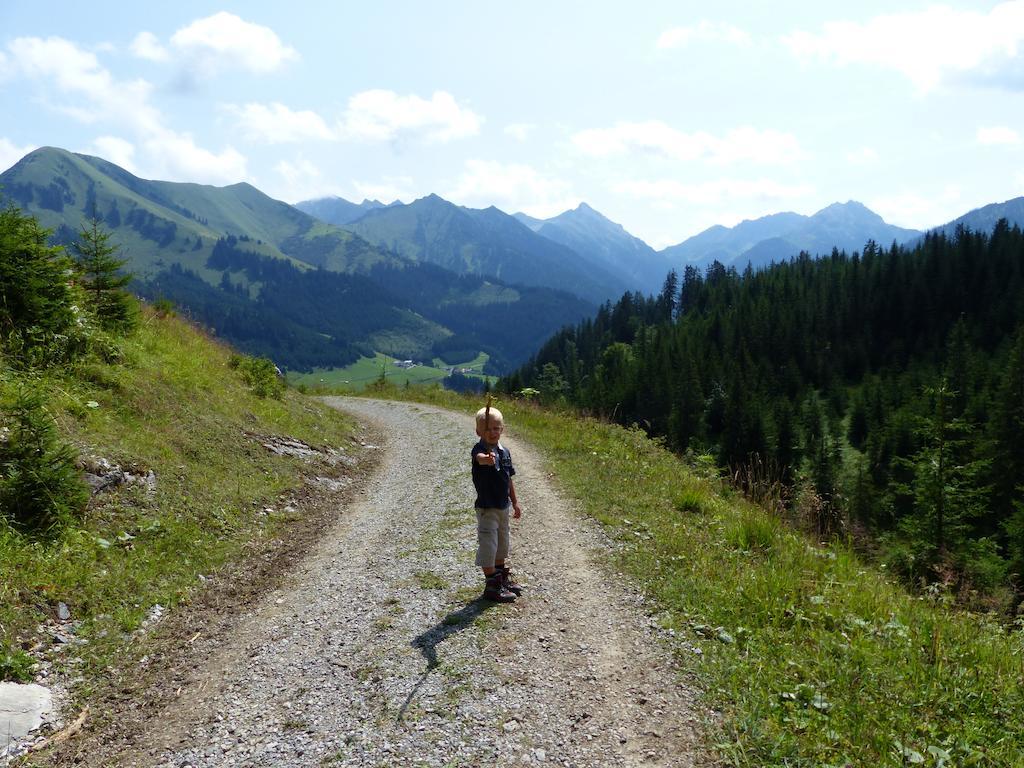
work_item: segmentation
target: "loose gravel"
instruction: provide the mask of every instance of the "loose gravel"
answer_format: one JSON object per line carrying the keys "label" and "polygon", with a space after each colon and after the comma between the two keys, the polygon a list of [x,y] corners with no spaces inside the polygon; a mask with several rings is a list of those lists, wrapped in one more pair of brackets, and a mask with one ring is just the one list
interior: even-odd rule
{"label": "loose gravel", "polygon": [[375,424],[385,437],[379,469],[310,554],[260,603],[240,612],[236,630],[209,665],[209,673],[182,692],[117,764],[177,768],[208,766],[684,766],[712,764],[700,748],[700,718],[690,691],[638,595],[604,565],[611,543],[558,492],[541,459],[509,429],[503,441],[512,451],[523,518],[513,523],[511,565],[526,594],[512,605],[494,605],[478,599],[484,582],[473,562],[476,540],[468,452],[474,441],[472,418],[424,405],[329,397],[328,402]]}

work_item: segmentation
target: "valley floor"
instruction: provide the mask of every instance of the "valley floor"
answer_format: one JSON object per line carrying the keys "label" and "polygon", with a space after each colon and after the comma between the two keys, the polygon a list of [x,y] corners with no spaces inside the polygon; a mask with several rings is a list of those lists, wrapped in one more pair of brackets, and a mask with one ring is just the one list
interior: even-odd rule
{"label": "valley floor", "polygon": [[153,708],[131,733],[91,735],[92,748],[74,750],[80,765],[189,766],[477,766],[481,765],[680,766],[711,764],[701,748],[701,721],[692,694],[637,595],[605,566],[611,544],[558,492],[537,455],[512,435],[506,440],[518,468],[517,487],[525,514],[513,527],[513,565],[527,592],[515,604],[496,606],[479,600],[482,581],[474,565],[475,529],[467,453],[474,439],[471,418],[425,405],[329,397],[328,402],[374,424],[386,438],[377,470],[355,487],[350,507],[277,588],[251,605],[237,605],[237,620],[220,639],[220,648],[169,702]]}

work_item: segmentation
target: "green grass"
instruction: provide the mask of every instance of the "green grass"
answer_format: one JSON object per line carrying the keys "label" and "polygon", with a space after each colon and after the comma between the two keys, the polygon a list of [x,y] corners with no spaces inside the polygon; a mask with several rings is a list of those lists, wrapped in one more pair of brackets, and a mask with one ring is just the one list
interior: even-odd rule
{"label": "green grass", "polygon": [[[382,369],[385,373],[387,382],[396,386],[418,386],[442,383],[447,374],[448,365],[438,358],[434,358],[429,365],[420,365],[407,369],[394,365],[394,357],[378,353],[372,358],[364,357],[346,368],[317,369],[309,373],[289,373],[289,382],[297,386],[302,385],[313,391],[360,392],[380,379]],[[475,372],[466,374],[486,379],[493,385],[497,378],[482,375],[482,370],[489,357],[486,353],[480,353],[475,359],[456,365],[456,369],[467,368]]]}
{"label": "green grass", "polygon": [[[845,545],[815,543],[774,516],[747,503],[702,466],[691,467],[640,432],[573,416],[549,413],[524,403],[498,401],[510,433],[528,440],[553,459],[550,465],[563,489],[579,500],[584,510],[624,544],[615,564],[639,583],[659,613],[660,625],[677,633],[681,665],[693,670],[707,706],[722,715],[710,738],[723,762],[734,766],[1024,765],[1024,627],[954,610],[943,596],[911,596],[882,570],[864,562]],[[470,414],[480,402],[433,389],[392,394],[437,402]]]}
{"label": "green grass", "polygon": [[[137,485],[95,496],[81,519],[55,537],[32,540],[0,523],[0,652],[35,639],[38,624],[54,614],[59,601],[70,607],[72,619],[83,622],[78,634],[90,641],[83,649],[87,672],[99,675],[124,648],[128,637],[156,603],[168,609],[189,598],[201,580],[241,554],[247,543],[271,536],[286,520],[262,513],[265,506],[278,507],[278,498],[301,485],[302,461],[269,453],[253,435],[290,435],[316,446],[338,446],[354,450],[352,421],[341,414],[288,390],[282,400],[257,398],[229,365],[230,350],[205,338],[179,319],[165,319],[147,311],[137,334],[123,342],[125,362],[113,365],[85,361],[70,371],[51,373],[36,383],[49,393],[50,407],[63,435],[85,455],[100,456],[138,473],[155,472],[156,492],[150,496]],[[9,381],[15,374],[4,369],[0,374]]]}

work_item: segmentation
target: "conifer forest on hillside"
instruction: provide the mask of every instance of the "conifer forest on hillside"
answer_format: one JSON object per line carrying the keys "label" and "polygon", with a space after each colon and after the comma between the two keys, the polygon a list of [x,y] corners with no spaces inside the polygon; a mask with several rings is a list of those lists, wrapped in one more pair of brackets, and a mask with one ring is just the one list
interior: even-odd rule
{"label": "conifer forest on hillside", "polygon": [[692,267],[669,274],[658,297],[627,293],[617,303],[606,303],[594,318],[558,332],[526,365],[500,383],[507,392],[536,389],[544,402],[562,401],[625,424],[636,423],[680,452],[710,453],[755,496],[766,497],[826,535],[854,535],[913,584],[940,584],[966,598],[984,596],[1009,609],[1024,591],[1024,274],[1024,234],[1002,219],[989,234],[959,227],[953,235],[929,234],[912,247],[867,243],[861,253],[834,252],[817,261],[805,253],[764,270],[739,272],[715,262],[703,273]]}

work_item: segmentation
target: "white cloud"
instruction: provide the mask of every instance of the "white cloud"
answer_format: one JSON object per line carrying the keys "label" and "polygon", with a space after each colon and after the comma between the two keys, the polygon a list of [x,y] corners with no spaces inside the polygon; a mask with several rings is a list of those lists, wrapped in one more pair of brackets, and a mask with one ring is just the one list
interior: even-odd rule
{"label": "white cloud", "polygon": [[236,15],[222,11],[211,16],[197,20],[173,33],[170,43],[181,53],[188,57],[190,64],[208,70],[218,70],[224,68],[238,68],[256,73],[266,73],[278,69],[287,62],[298,58],[297,51],[283,43],[274,31],[267,27],[245,21]]}
{"label": "white cloud", "polygon": [[79,120],[90,121],[100,118],[104,111],[114,110],[119,113],[129,111],[129,105],[145,101],[149,97],[150,85],[142,80],[116,83],[108,71],[101,66],[95,54],[81,49],[71,42],[59,37],[45,38],[17,38],[10,43],[9,48],[15,67],[28,76],[52,81],[63,93],[83,96],[90,102],[89,109],[68,105],[73,115]]}
{"label": "white cloud", "polygon": [[361,201],[367,199],[389,203],[395,200],[411,200],[419,196],[414,190],[414,183],[412,178],[407,176],[386,176],[377,182],[353,182],[353,186],[356,192],[355,197],[356,201]]}
{"label": "white cloud", "polygon": [[869,147],[864,147],[846,152],[846,159],[849,164],[860,166],[874,164],[878,159],[878,153],[873,149]]}
{"label": "white cloud", "polygon": [[986,145],[994,145],[1015,146],[1021,144],[1021,135],[1015,130],[1005,126],[993,126],[989,127],[980,127],[977,131],[976,137],[979,144]]}
{"label": "white cloud", "polygon": [[[53,83],[61,94],[52,107],[85,123],[107,123],[135,133],[143,156],[137,163],[141,170],[158,178],[211,183],[234,183],[246,177],[246,159],[231,147],[215,152],[199,147],[190,134],[176,132],[164,124],[164,116],[150,102],[152,87],[144,80],[118,81],[100,64],[95,55],[60,37],[46,38],[19,38],[11,42],[8,49],[20,73],[37,80]],[[125,146],[107,143],[109,147],[123,151]]]}
{"label": "white cloud", "polygon": [[663,50],[685,46],[694,41],[721,42],[737,45],[746,45],[751,41],[748,33],[732,25],[724,23],[703,20],[695,25],[670,28],[661,34],[656,43],[656,49]]}
{"label": "white cloud", "polygon": [[32,145],[18,146],[6,138],[0,137],[0,172],[8,169],[37,147]]}
{"label": "white cloud", "polygon": [[407,134],[422,134],[427,140],[442,142],[473,136],[479,133],[483,119],[467,107],[460,106],[451,94],[441,91],[435,92],[429,101],[415,95],[401,96],[389,90],[370,90],[351,96],[346,113],[338,128],[341,135],[346,138],[376,141],[390,141]]}
{"label": "white cloud", "polygon": [[245,136],[250,140],[273,144],[298,142],[313,139],[333,139],[333,133],[322,118],[315,112],[306,110],[294,111],[279,102],[268,104],[249,103],[242,106],[228,105],[226,109],[236,115],[239,124]]}
{"label": "white cloud", "polygon": [[964,206],[962,190],[958,185],[950,184],[939,190],[923,194],[913,190],[904,190],[894,194],[882,196],[868,200],[865,204],[889,223],[910,228],[925,229],[941,225],[963,214]]}
{"label": "white cloud", "polygon": [[294,203],[304,200],[319,198],[334,194],[334,185],[324,179],[320,166],[304,157],[301,156],[292,160],[283,159],[274,166],[274,170],[283,182],[274,186],[272,194],[277,198]]}
{"label": "white cloud", "polygon": [[507,125],[504,129],[504,133],[512,137],[521,142],[527,141],[529,134],[537,127],[533,124],[521,123]]}
{"label": "white cloud", "polygon": [[147,154],[147,170],[158,178],[163,179],[223,185],[240,182],[248,177],[246,158],[230,146],[218,153],[198,146],[190,134],[162,129],[142,142]]}
{"label": "white cloud", "polygon": [[1024,0],[1013,0],[997,5],[987,12],[961,11],[937,4],[922,11],[877,16],[864,23],[838,21],[825,23],[819,33],[796,31],[782,38],[783,42],[796,55],[815,59],[834,60],[841,64],[870,64],[900,72],[922,91],[931,90],[949,78],[971,76],[997,80],[1007,76],[1014,80],[1020,77],[1019,47],[1024,38]]}
{"label": "white cloud", "polygon": [[722,179],[706,182],[689,184],[672,179],[655,180],[636,180],[619,182],[613,187],[616,192],[632,197],[660,201],[665,203],[680,202],[695,205],[708,205],[739,199],[746,199],[758,201],[783,201],[803,198],[813,194],[813,187],[806,185],[786,185],[767,179],[750,180],[734,179]]}
{"label": "white cloud", "polygon": [[162,62],[169,59],[168,51],[163,47],[155,35],[147,31],[143,31],[136,36],[130,46],[130,50],[136,57],[157,62]]}
{"label": "white cloud", "polygon": [[572,193],[571,185],[564,180],[546,176],[530,166],[519,164],[504,164],[492,161],[469,160],[453,189],[443,194],[445,198],[463,205],[474,207],[495,205],[508,213],[520,211],[539,218],[548,218],[578,205],[581,199]]}
{"label": "white cloud", "polygon": [[94,140],[92,146],[85,151],[89,154],[93,154],[117,165],[132,173],[137,175],[137,169],[135,163],[135,146],[127,140],[113,136],[101,136]]}
{"label": "white cloud", "polygon": [[621,122],[609,129],[588,129],[577,133],[571,138],[576,147],[586,154],[599,157],[635,152],[647,152],[683,161],[706,160],[715,163],[730,163],[744,161],[764,163],[786,163],[797,159],[801,153],[799,143],[792,134],[771,130],[760,130],[750,127],[743,127],[732,130],[722,137],[717,137],[705,132],[685,133],[677,130],[660,121]]}

